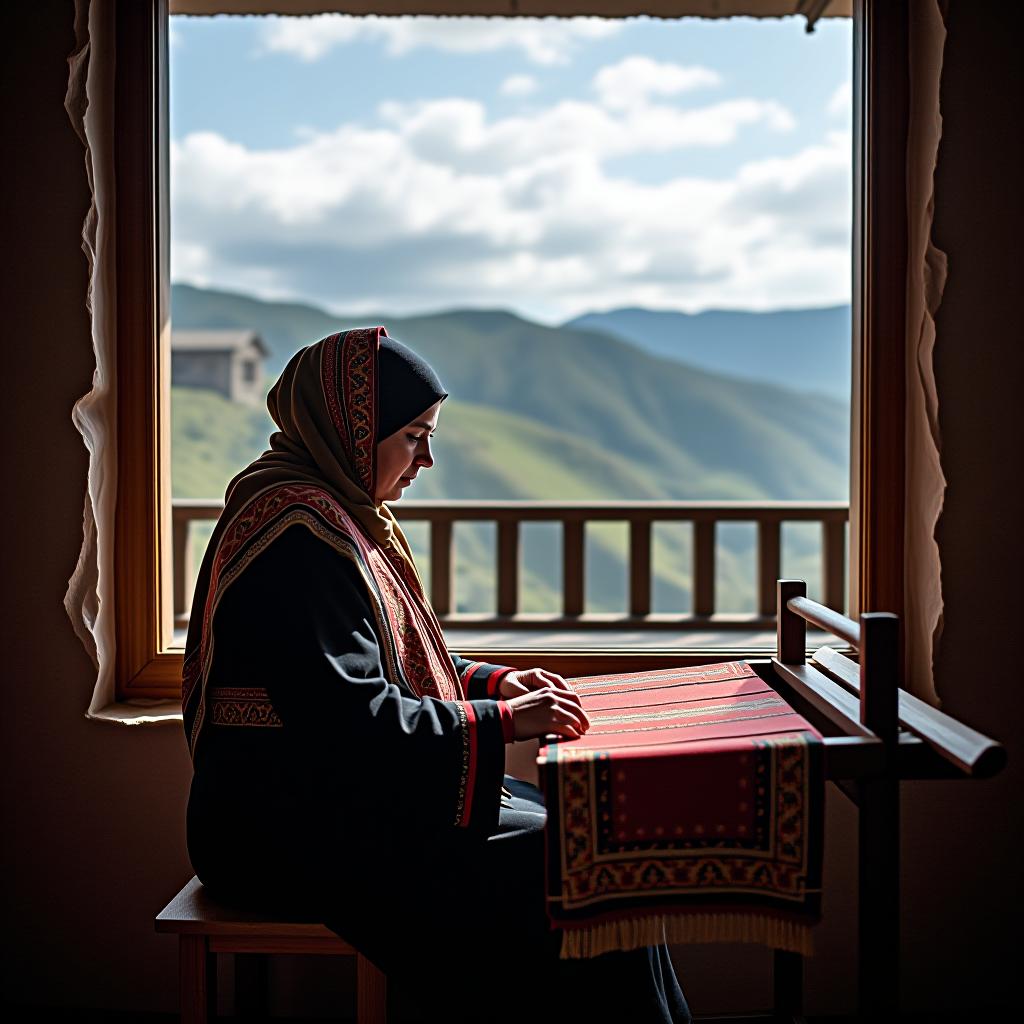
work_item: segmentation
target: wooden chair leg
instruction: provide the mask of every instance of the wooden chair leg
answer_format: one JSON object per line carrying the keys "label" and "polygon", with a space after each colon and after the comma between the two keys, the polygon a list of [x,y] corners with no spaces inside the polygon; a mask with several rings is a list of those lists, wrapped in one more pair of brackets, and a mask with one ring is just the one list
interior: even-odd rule
{"label": "wooden chair leg", "polygon": [[386,976],[369,960],[360,954],[357,957],[357,1024],[386,1024],[387,1012]]}
{"label": "wooden chair leg", "polygon": [[180,1016],[182,1024],[206,1024],[216,1018],[216,957],[210,952],[207,936],[182,934],[179,940],[179,976]]}
{"label": "wooden chair leg", "polygon": [[267,1015],[268,973],[268,957],[263,954],[243,954],[235,953],[234,958],[234,970],[235,1016],[245,1019],[265,1019]]}
{"label": "wooden chair leg", "polygon": [[774,1013],[776,1020],[783,1021],[800,1020],[803,1012],[803,958],[800,954],[782,950],[774,950],[773,980],[774,998]]}

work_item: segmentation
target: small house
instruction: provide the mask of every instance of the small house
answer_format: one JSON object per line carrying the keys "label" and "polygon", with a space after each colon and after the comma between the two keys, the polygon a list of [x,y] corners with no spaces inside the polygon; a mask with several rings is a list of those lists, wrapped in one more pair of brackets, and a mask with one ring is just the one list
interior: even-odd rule
{"label": "small house", "polygon": [[257,333],[251,330],[207,329],[203,330],[176,330],[172,332],[172,386],[209,389],[232,401],[252,405],[261,405],[263,398],[264,362],[270,351]]}

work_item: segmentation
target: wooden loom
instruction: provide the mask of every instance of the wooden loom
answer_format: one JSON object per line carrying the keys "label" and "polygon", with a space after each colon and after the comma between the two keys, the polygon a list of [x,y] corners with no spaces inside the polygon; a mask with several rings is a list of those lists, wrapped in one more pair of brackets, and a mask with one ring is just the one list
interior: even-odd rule
{"label": "wooden loom", "polygon": [[[773,659],[748,662],[762,678],[823,733],[825,748],[825,776],[858,808],[858,1011],[868,1019],[897,1012],[899,992],[899,910],[900,784],[902,780],[990,778],[1007,763],[1004,747],[910,694],[901,687],[901,653],[898,616],[886,613],[862,613],[859,623],[807,598],[804,581],[779,579],[777,586],[778,613],[777,654]],[[774,959],[774,1001],[776,1014],[785,1019],[801,1019],[803,995],[803,957],[777,950]],[[840,638],[859,654],[857,662],[834,648],[822,647],[806,661],[806,635],[808,622]]]}

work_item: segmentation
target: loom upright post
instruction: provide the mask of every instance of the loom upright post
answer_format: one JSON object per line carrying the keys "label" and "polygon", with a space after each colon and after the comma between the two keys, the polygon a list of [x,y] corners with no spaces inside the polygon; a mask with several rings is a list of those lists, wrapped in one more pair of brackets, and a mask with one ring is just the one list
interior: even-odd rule
{"label": "loom upright post", "polygon": [[[788,608],[788,603],[792,598],[806,596],[806,582],[802,580],[789,580],[779,579],[777,583],[777,658],[784,664],[804,664],[806,659],[806,621]],[[778,1019],[793,1020],[802,1013],[804,963],[800,954],[783,950],[775,950],[773,960],[773,990],[774,1012]]]}
{"label": "loom upright post", "polygon": [[881,774],[858,783],[859,825],[859,1012],[865,1020],[899,1012],[899,886],[900,852],[899,787],[896,758],[899,735],[898,704],[899,670],[899,619],[889,613],[865,613],[861,615],[860,715],[862,723],[884,742],[885,756]]}
{"label": "loom upright post", "polygon": [[789,609],[788,602],[793,598],[806,596],[806,582],[802,580],[780,579],[777,583],[777,657],[782,664],[803,665],[806,659],[806,622],[801,616]]}
{"label": "loom upright post", "polygon": [[804,957],[799,953],[776,949],[773,958],[773,981],[774,1015],[779,1021],[792,1021],[800,1017],[803,1011],[803,995]]}

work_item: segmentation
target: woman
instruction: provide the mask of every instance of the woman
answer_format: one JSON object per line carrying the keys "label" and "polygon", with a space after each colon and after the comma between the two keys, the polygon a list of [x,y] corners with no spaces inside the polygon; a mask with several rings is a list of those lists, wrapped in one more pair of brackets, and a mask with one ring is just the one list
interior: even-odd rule
{"label": "woman", "polygon": [[277,428],[268,451],[234,478],[197,580],[183,673],[183,718],[195,768],[188,809],[188,849],[199,878],[225,901],[312,915],[333,929],[415,994],[426,1019],[549,1019],[586,1011],[590,1020],[677,1021],[690,1019],[664,945],[580,962],[558,960],[559,936],[548,929],[543,902],[543,801],[537,788],[503,776],[505,743],[552,734],[576,738],[590,725],[577,697],[561,677],[537,669],[524,672],[449,656],[406,542],[388,506],[432,460],[430,442],[446,392],[430,366],[378,328],[336,334],[295,354],[268,397]]}

